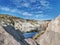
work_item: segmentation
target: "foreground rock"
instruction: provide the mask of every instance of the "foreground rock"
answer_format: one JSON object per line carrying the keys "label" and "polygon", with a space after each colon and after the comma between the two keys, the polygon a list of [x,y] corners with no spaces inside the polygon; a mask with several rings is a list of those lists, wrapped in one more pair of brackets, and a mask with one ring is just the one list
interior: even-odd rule
{"label": "foreground rock", "polygon": [[29,45],[24,39],[24,38],[21,32],[17,30],[15,30],[12,26],[8,26],[3,28],[4,27],[0,26],[0,45]]}
{"label": "foreground rock", "polygon": [[26,41],[26,42],[31,45],[37,45],[37,44],[33,39],[29,38],[24,40]]}
{"label": "foreground rock", "polygon": [[39,37],[38,38],[36,41],[39,43],[37,44],[44,45],[60,45],[60,16],[58,16],[55,20],[50,22],[50,24],[49,24],[47,29],[45,33]]}

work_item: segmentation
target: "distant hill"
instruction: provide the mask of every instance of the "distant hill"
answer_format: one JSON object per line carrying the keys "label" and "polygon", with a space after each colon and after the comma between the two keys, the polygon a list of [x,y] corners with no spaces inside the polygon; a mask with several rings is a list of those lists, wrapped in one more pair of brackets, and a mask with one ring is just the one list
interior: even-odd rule
{"label": "distant hill", "polygon": [[[47,25],[51,20],[42,20],[41,22],[40,20],[29,20],[29,19],[23,19],[23,18],[15,17],[15,16],[11,16],[6,14],[0,14],[0,25],[7,26],[7,25],[11,25],[14,26],[17,29],[21,30],[22,32],[29,32],[29,31],[38,31],[38,30],[45,30],[45,29],[42,29],[44,27],[46,28],[47,26],[44,26],[44,25]],[[42,28],[41,27],[42,27]],[[41,29],[40,28],[41,28]]]}

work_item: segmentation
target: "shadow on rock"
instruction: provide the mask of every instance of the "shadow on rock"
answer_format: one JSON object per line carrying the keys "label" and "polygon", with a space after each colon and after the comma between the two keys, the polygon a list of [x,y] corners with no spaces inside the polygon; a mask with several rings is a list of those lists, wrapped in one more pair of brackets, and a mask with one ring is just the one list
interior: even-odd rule
{"label": "shadow on rock", "polygon": [[24,36],[23,36],[21,31],[15,29],[13,26],[9,25],[5,27],[3,27],[5,30],[6,31],[11,35],[15,38],[14,39],[22,45],[30,45],[24,40]]}

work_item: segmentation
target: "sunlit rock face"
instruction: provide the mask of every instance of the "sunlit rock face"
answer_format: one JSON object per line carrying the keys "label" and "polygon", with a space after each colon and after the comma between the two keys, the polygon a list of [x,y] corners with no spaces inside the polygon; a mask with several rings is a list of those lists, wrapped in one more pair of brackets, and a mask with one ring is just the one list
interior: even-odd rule
{"label": "sunlit rock face", "polygon": [[28,32],[33,30],[37,30],[36,29],[35,27],[37,27],[33,25],[29,22],[25,21],[24,22],[18,21],[18,23],[15,22],[14,28],[15,27],[17,29],[21,30],[23,32]]}
{"label": "sunlit rock face", "polygon": [[50,21],[50,20],[41,21],[37,20],[34,20],[24,19],[13,16],[6,15],[0,14],[0,25],[4,26],[11,25],[15,27],[15,29],[18,29],[22,32],[28,32],[37,31],[35,32],[39,31],[38,32],[42,30],[46,30],[47,26]]}
{"label": "sunlit rock face", "polygon": [[[37,31],[35,32],[39,31],[37,32],[44,30],[46,30],[47,27],[49,22],[51,21],[39,21],[41,23],[38,23],[38,21],[36,21],[35,22],[31,20],[30,21],[26,21],[26,19],[24,22],[18,21],[16,21],[14,27],[17,29],[21,30],[23,32],[28,32]],[[17,22],[18,22],[18,23],[17,24]]]}
{"label": "sunlit rock face", "polygon": [[21,34],[22,33],[16,30],[11,26],[3,27],[0,25],[0,45],[29,45],[24,39],[23,35]]}
{"label": "sunlit rock face", "polygon": [[51,21],[48,26],[47,29],[44,34],[37,38],[39,39],[35,40],[39,43],[37,44],[44,45],[60,45],[60,17],[59,15],[56,19]]}

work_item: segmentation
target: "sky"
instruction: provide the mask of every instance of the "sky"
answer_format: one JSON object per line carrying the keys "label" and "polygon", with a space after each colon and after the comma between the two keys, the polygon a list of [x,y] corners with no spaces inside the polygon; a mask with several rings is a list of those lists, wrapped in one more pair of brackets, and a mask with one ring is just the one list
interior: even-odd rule
{"label": "sky", "polygon": [[56,18],[60,13],[60,0],[0,0],[0,14],[6,14],[18,17],[26,19],[30,19],[41,20],[48,20]]}

